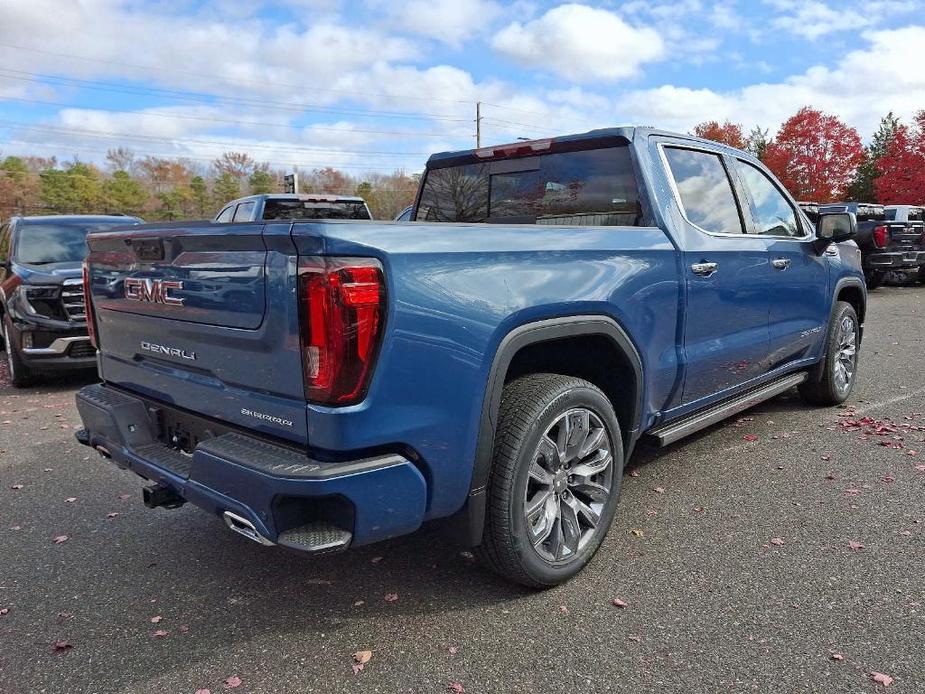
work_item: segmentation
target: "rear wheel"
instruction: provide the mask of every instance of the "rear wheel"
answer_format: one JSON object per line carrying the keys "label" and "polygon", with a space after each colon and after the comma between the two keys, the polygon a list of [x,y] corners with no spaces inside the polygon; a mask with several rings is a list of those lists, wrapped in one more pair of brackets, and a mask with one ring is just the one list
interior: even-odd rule
{"label": "rear wheel", "polygon": [[623,471],[623,451],[619,425],[610,401],[598,388],[583,379],[551,374],[527,375],[504,386],[491,475],[489,482],[486,524],[479,556],[488,566],[508,579],[532,587],[549,587],[563,582],[581,570],[593,556],[611,524],[619,496]]}
{"label": "rear wheel", "polygon": [[25,387],[31,384],[33,377],[31,369],[23,363],[19,350],[11,338],[11,333],[9,325],[9,319],[4,316],[3,323],[3,339],[5,347],[7,360],[7,366],[10,377],[10,381],[13,386],[18,388]]}
{"label": "rear wheel", "polygon": [[883,283],[885,276],[884,271],[873,271],[865,272],[865,278],[867,289],[872,290],[878,288]]}
{"label": "rear wheel", "polygon": [[800,395],[808,403],[821,405],[837,405],[845,401],[850,395],[854,387],[857,373],[860,332],[859,320],[854,308],[846,302],[838,301],[829,324],[826,351],[823,361],[820,365],[822,371],[821,378],[808,380],[799,386]]}
{"label": "rear wheel", "polygon": [[918,272],[918,282],[924,284],[925,284],[925,265],[923,265],[919,267]]}

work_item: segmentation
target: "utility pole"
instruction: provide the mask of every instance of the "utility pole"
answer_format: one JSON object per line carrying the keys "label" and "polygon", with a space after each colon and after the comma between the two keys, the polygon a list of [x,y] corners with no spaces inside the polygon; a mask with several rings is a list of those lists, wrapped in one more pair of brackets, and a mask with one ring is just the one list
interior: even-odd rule
{"label": "utility pole", "polygon": [[476,125],[476,147],[479,148],[481,147],[481,120],[482,118],[480,109],[481,105],[480,100],[476,104],[476,117],[475,121]]}

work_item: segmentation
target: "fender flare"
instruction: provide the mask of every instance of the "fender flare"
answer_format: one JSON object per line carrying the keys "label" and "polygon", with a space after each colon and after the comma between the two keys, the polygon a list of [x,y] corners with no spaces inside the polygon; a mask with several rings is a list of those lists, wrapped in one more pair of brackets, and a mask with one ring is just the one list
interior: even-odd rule
{"label": "fender flare", "polygon": [[[859,277],[842,277],[837,281],[833,290],[829,318],[826,327],[826,340],[827,340],[839,294],[844,288],[851,287],[857,289],[861,292],[863,298],[862,303],[862,312],[859,316],[859,342],[862,341],[867,308],[867,290],[866,285]],[[822,357],[819,362],[809,369],[809,380],[817,383],[822,380],[826,354],[823,352]]]}
{"label": "fender flare", "polygon": [[468,496],[462,509],[448,519],[447,528],[452,539],[466,546],[474,546],[480,543],[484,524],[487,486],[491,468],[494,440],[501,397],[508,369],[516,354],[525,347],[536,344],[575,337],[600,336],[607,338],[626,356],[635,373],[636,389],[633,411],[625,432],[625,458],[629,458],[639,434],[644,398],[643,364],[638,351],[629,336],[616,320],[606,315],[578,315],[541,320],[521,325],[507,333],[496,349],[488,375],[481,411],[475,457]]}

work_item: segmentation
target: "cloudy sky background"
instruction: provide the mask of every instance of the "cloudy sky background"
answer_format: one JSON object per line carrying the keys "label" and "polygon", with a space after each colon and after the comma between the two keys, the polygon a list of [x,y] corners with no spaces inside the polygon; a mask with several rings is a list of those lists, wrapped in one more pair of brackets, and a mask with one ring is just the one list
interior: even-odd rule
{"label": "cloudy sky background", "polygon": [[483,144],[577,132],[608,125],[645,124],[686,132],[703,119],[727,120],[774,129],[786,118],[807,103],[838,115],[869,137],[886,110],[907,118],[925,105],[925,0],[673,0],[635,0],[582,4],[480,0],[289,0],[271,3],[252,0],[6,0],[0,4],[0,155],[24,153],[101,162],[108,147],[127,146],[140,155],[183,157],[205,165],[224,150],[244,151],[277,167],[334,165],[358,175],[366,171],[419,170],[429,152],[474,147],[475,101],[483,101]]}

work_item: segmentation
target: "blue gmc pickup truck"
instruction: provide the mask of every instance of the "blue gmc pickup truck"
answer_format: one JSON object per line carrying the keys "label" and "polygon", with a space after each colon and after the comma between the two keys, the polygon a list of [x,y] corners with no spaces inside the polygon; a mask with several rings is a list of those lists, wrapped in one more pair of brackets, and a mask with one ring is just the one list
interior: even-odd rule
{"label": "blue gmc pickup truck", "polygon": [[719,144],[644,128],[614,128],[546,140],[435,155],[429,159],[410,222],[305,221],[147,225],[91,234],[85,286],[102,382],[79,391],[80,441],[150,481],[143,494],[148,507],[197,504],[252,541],[315,554],[400,536],[434,520],[508,579],[536,587],[556,585],[579,571],[595,553],[613,519],[625,463],[642,436],[664,446],[794,387],[812,405],[834,405],[848,399],[855,381],[867,298],[852,213],[822,214],[814,227],[758,160]]}

